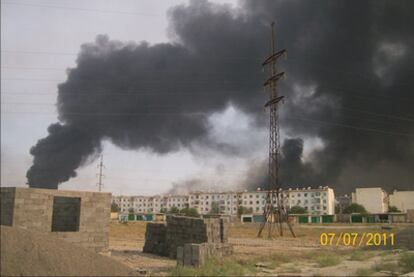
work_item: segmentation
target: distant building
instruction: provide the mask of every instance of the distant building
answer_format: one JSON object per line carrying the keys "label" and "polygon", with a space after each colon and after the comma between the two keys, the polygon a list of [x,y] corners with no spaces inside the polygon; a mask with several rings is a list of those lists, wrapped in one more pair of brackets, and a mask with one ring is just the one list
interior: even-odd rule
{"label": "distant building", "polygon": [[[117,203],[121,213],[128,213],[131,208],[137,213],[158,213],[164,210],[170,210],[173,206],[181,210],[187,207],[196,209],[199,214],[209,214],[216,206],[220,214],[231,215],[236,215],[240,206],[250,209],[255,214],[262,214],[266,203],[266,199],[267,191],[263,191],[259,189],[255,191],[229,192],[194,192],[187,195],[140,196],[113,196],[113,203]],[[335,212],[335,199],[333,189],[326,186],[324,187],[313,188],[288,189],[282,191],[285,201],[285,205],[289,208],[296,206],[306,208],[309,214],[333,215]]]}
{"label": "distant building", "polygon": [[401,212],[407,212],[407,210],[414,210],[414,191],[400,191],[394,190],[393,194],[389,194],[389,205],[397,207]]}
{"label": "distant building", "polygon": [[382,188],[378,187],[374,187],[372,188],[356,188],[355,192],[352,193],[352,203],[356,203],[364,206],[368,213],[386,213],[388,210],[388,196],[386,192]]}
{"label": "distant building", "polygon": [[339,213],[343,213],[343,210],[347,207],[352,203],[352,197],[346,194],[345,195],[337,196],[335,199],[337,206],[338,204],[339,209]]}
{"label": "distant building", "polygon": [[289,201],[289,207],[298,206],[306,208],[309,214],[331,215],[335,214],[335,197],[333,189],[326,186],[321,186],[313,190],[311,187],[299,189],[298,188],[294,190],[290,189],[286,191]]}

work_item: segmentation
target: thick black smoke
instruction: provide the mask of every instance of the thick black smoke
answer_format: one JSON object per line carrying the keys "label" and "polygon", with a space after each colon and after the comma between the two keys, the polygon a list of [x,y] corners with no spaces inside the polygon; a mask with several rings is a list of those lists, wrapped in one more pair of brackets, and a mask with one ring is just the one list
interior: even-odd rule
{"label": "thick black smoke", "polygon": [[304,163],[302,157],[303,141],[299,139],[287,140],[283,147],[282,184],[330,185],[344,192],[355,186],[374,185],[386,187],[398,185],[400,189],[413,187],[414,129],[413,95],[410,90],[414,84],[414,40],[412,28],[414,20],[410,13],[414,8],[413,1],[363,1],[356,3],[345,1],[242,1],[239,9],[209,3],[205,1],[191,1],[189,5],[174,7],[169,14],[171,43],[153,45],[117,42],[99,35],[95,42],[83,45],[77,61],[77,67],[69,71],[67,81],[59,86],[58,97],[59,124],[50,125],[49,136],[33,147],[34,163],[27,175],[30,186],[54,187],[76,175],[75,171],[89,156],[99,152],[101,139],[108,139],[124,149],[146,148],[161,154],[188,146],[195,141],[203,141],[211,147],[226,148],[206,140],[209,129],[207,122],[208,115],[221,110],[231,103],[256,119],[258,126],[266,126],[261,107],[265,101],[261,85],[266,77],[261,71],[260,63],[269,53],[269,23],[276,19],[278,48],[288,48],[289,57],[279,65],[287,72],[288,79],[280,83],[280,92],[287,97],[281,114],[282,126],[289,137],[320,138],[324,144],[324,148],[313,153],[310,162]]}

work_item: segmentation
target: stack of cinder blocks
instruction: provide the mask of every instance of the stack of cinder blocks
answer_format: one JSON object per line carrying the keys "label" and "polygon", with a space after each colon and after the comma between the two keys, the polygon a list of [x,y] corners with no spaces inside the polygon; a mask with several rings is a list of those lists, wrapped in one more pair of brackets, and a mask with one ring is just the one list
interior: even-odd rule
{"label": "stack of cinder blocks", "polygon": [[166,225],[163,224],[149,223],[146,230],[146,239],[143,251],[147,253],[151,253],[178,259],[177,264],[199,266],[204,264],[205,259],[211,256],[218,256],[227,255],[232,252],[232,248],[227,243],[228,240],[227,223],[224,219],[214,218],[205,219],[177,216],[168,216]]}
{"label": "stack of cinder blocks", "polygon": [[166,241],[166,233],[167,229],[165,224],[159,223],[148,223],[146,228],[145,239],[145,243],[144,247],[143,252],[157,254],[163,256],[167,256],[169,252],[168,247]]}
{"label": "stack of cinder blocks", "polygon": [[203,243],[197,244],[189,243],[182,246],[177,247],[177,266],[192,266],[199,267],[205,264],[206,260],[209,258],[214,257],[219,259],[232,254],[233,250],[232,246],[226,243]]}

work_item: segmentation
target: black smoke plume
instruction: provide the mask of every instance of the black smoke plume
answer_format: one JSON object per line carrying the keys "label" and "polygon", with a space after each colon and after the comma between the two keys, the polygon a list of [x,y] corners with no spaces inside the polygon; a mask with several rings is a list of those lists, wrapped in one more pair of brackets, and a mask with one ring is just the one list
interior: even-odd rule
{"label": "black smoke plume", "polygon": [[[280,92],[287,97],[281,113],[281,126],[290,138],[303,138],[286,141],[283,147],[282,184],[330,185],[342,192],[357,186],[379,186],[388,187],[396,185],[401,189],[412,188],[414,177],[414,124],[413,99],[414,72],[413,1],[314,1],[295,0],[290,1],[242,1],[238,9],[202,1],[195,1],[172,8],[169,13],[171,43],[153,45],[118,42],[100,34],[94,43],[83,44],[77,60],[77,67],[69,70],[67,81],[58,87],[58,102],[59,122],[50,126],[48,136],[31,149],[35,161],[27,174],[30,186],[52,188],[76,175],[76,170],[92,155],[99,153],[101,139],[108,139],[120,147],[127,149],[145,148],[161,154],[189,146],[193,141],[204,141],[209,131],[207,119],[211,113],[222,110],[230,103],[255,119],[258,127],[267,127],[262,111],[266,100],[261,86],[267,75],[262,73],[260,63],[269,53],[269,23],[276,19],[278,48],[287,48],[289,59],[280,63],[279,69],[287,72],[288,78],[280,83]],[[308,162],[302,162],[303,141],[317,137],[323,141],[323,149],[315,150]]]}

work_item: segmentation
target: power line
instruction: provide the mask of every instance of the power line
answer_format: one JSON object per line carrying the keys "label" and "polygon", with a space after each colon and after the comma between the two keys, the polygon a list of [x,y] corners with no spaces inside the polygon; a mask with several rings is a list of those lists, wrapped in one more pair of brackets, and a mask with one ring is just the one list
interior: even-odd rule
{"label": "power line", "polygon": [[372,112],[368,111],[361,110],[350,108],[343,107],[339,109],[346,110],[362,113],[376,116],[400,120],[414,122],[414,119],[412,118],[405,117],[401,116],[387,114],[377,113]]}
{"label": "power line", "polygon": [[74,56],[78,55],[78,53],[62,52],[57,52],[39,51],[30,51],[22,50],[24,51],[12,50],[1,50],[2,53],[17,54],[30,54],[51,55],[55,55],[70,56]]}
{"label": "power line", "polygon": [[414,134],[397,132],[385,131],[379,129],[360,127],[356,126],[347,124],[338,123],[313,119],[308,118],[294,117],[290,116],[286,118],[293,119],[307,121],[316,123],[321,124],[336,126],[353,129],[371,132],[381,133],[383,134],[399,136],[406,136],[414,138]]}
{"label": "power line", "polygon": [[[288,116],[283,118],[289,119],[298,120],[327,125],[329,125],[352,129],[365,131],[397,136],[403,136],[414,137],[414,134],[397,132],[388,131],[372,128],[361,127],[353,125],[335,122],[318,120],[309,118]],[[151,113],[65,113],[65,115],[88,116],[120,116],[118,117],[127,116],[149,116],[147,117],[156,116],[208,116],[212,113],[204,112],[190,112],[176,113],[172,112],[156,113]],[[1,114],[25,114],[48,115],[57,115],[53,112],[41,112],[19,111],[2,111]]]}
{"label": "power line", "polygon": [[109,13],[113,14],[132,15],[138,15],[142,16],[153,17],[163,16],[165,15],[157,14],[152,14],[135,12],[121,11],[108,10],[96,9],[86,8],[70,7],[60,6],[50,5],[38,4],[34,4],[19,2],[3,2],[2,0],[1,4],[8,5],[22,6],[33,7],[47,8],[56,9],[67,10],[85,12]]}

